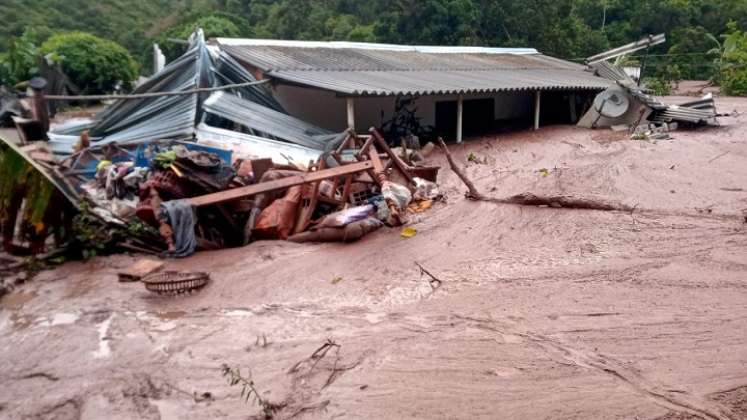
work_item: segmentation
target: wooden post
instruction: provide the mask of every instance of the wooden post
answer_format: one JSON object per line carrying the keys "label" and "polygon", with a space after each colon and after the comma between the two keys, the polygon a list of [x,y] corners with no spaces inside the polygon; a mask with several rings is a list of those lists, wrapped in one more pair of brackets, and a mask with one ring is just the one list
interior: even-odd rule
{"label": "wooden post", "polygon": [[463,94],[459,94],[457,102],[457,114],[456,139],[457,143],[461,143],[463,138]]}
{"label": "wooden post", "polygon": [[45,138],[46,138],[46,134],[49,129],[49,113],[44,93],[44,89],[48,82],[44,79],[39,77],[35,77],[29,81],[29,86],[32,90],[33,94],[32,99],[32,113],[33,119],[40,123]]}
{"label": "wooden post", "polygon": [[355,117],[354,102],[354,98],[350,97],[346,99],[347,111],[347,119],[348,129],[354,130],[355,128]]}
{"label": "wooden post", "polygon": [[540,103],[541,95],[541,91],[537,90],[535,93],[534,117],[534,130],[538,130],[539,129],[540,117],[540,111],[541,101]]}

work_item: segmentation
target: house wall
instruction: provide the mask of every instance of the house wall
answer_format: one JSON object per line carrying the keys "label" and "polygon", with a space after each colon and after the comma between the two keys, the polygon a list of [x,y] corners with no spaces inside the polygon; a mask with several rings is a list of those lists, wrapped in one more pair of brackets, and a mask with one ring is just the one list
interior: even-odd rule
{"label": "house wall", "polygon": [[[274,86],[275,96],[288,112],[294,116],[319,126],[335,131],[343,131],[347,126],[346,99],[331,92],[315,89],[283,85]],[[395,97],[360,97],[355,99],[355,120],[357,131],[362,132],[373,126],[377,127],[392,117],[394,111]],[[506,93],[465,95],[463,99],[495,98],[495,120],[502,120],[523,117],[533,114],[533,92],[504,92]],[[457,95],[433,95],[419,97],[415,103],[417,110],[416,115],[422,118],[421,123],[425,125],[435,125],[436,101],[457,101]]]}

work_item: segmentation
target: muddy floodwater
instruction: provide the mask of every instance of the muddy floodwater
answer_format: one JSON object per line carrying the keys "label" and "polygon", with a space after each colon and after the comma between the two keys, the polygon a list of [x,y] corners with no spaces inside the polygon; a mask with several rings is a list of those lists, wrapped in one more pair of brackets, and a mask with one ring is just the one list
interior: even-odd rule
{"label": "muddy floodwater", "polygon": [[[747,116],[721,119],[722,127],[672,133],[672,140],[634,141],[622,133],[557,126],[468,141],[451,149],[482,193],[501,198],[524,192],[610,200],[635,208],[629,212],[541,208],[465,200],[464,188],[438,152],[432,159],[443,167],[439,180],[448,200],[415,217],[416,236],[404,239],[397,229],[382,229],[353,244],[299,244],[271,241],[166,262],[168,269],[209,271],[212,281],[205,289],[187,296],[163,297],[147,292],[141,283],[118,283],[116,273],[143,257],[120,255],[66,264],[42,273],[0,300],[0,419],[243,419],[262,415],[257,403],[241,401],[241,387],[231,387],[221,373],[222,364],[240,368],[279,418],[398,418],[581,419],[747,419]],[[718,111],[747,113],[747,100],[718,98]],[[443,282],[434,290],[416,262]],[[465,161],[471,152],[480,163]]]}

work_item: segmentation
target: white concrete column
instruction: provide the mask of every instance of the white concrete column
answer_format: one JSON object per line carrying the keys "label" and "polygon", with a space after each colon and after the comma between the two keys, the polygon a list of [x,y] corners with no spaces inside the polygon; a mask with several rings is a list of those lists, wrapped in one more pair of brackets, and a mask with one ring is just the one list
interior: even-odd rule
{"label": "white concrete column", "polygon": [[354,98],[350,97],[348,97],[346,101],[347,107],[347,120],[348,128],[355,130],[355,115],[354,102]]}
{"label": "white concrete column", "polygon": [[540,119],[541,91],[537,90],[535,93],[534,117],[534,130],[538,130],[539,128]]}
{"label": "white concrete column", "polygon": [[463,139],[463,95],[459,94],[457,102],[457,116],[456,135],[456,139],[457,143],[461,143]]}

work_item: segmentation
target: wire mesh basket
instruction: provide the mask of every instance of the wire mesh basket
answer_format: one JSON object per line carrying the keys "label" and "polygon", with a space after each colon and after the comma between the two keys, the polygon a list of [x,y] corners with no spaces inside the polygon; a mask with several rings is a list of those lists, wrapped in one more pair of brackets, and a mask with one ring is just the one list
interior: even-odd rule
{"label": "wire mesh basket", "polygon": [[167,271],[150,275],[142,280],[147,290],[160,294],[174,295],[193,291],[204,287],[209,281],[209,274],[204,272],[188,272]]}

